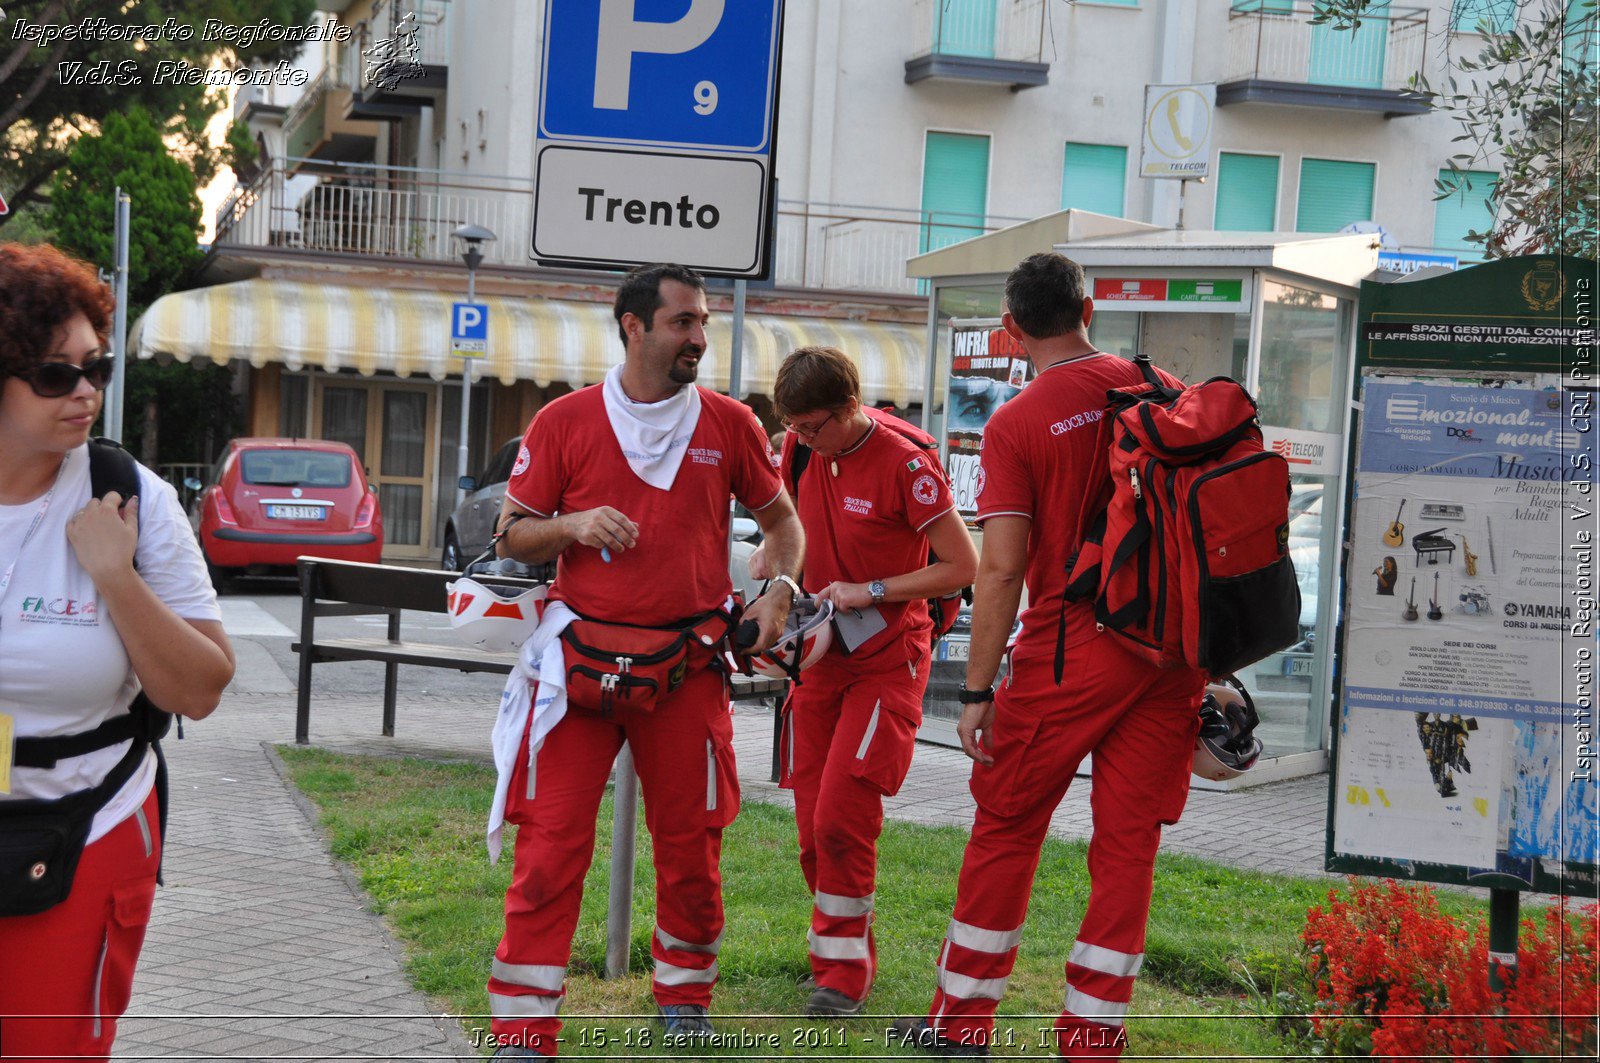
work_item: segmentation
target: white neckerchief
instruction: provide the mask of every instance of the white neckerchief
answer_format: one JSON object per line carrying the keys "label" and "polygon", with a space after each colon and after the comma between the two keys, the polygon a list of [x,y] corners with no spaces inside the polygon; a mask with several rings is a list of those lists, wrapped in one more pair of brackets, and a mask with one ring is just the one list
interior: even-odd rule
{"label": "white neckerchief", "polygon": [[681,465],[702,409],[698,386],[686,385],[668,399],[654,403],[635,402],[626,395],[621,384],[623,366],[619,364],[607,373],[601,388],[607,416],[624,455],[635,474],[646,483],[661,490],[670,490]]}

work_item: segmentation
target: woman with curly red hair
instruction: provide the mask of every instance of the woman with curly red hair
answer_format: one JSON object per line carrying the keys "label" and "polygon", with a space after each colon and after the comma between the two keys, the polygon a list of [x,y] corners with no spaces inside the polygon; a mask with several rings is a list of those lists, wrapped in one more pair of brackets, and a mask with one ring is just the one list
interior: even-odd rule
{"label": "woman with curly red hair", "polygon": [[91,267],[49,246],[0,245],[0,973],[0,1053],[45,1058],[106,1059],[131,991],[133,972],[150,914],[160,862],[164,766],[154,742],[174,714],[199,720],[212,712],[232,674],[234,661],[204,564],[173,488],[117,450],[96,450],[94,462],[120,463],[137,489],[126,499],[114,490],[93,498],[90,436],[113,365],[105,347],[113,302]]}

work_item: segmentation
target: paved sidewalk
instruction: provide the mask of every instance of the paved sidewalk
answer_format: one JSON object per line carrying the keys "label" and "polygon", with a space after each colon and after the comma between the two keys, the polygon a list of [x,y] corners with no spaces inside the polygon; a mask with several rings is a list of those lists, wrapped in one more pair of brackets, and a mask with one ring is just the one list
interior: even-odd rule
{"label": "paved sidewalk", "polygon": [[[187,739],[167,742],[173,782],[166,888],[160,889],[132,1000],[118,1038],[116,1059],[423,1059],[478,1058],[457,1024],[409,987],[401,969],[402,951],[328,853],[309,806],[281,777],[271,745],[293,741],[294,697],[279,670],[260,654],[240,675],[212,719],[186,726]],[[1317,776],[1230,794],[1193,791],[1183,822],[1167,831],[1165,846],[1238,866],[1320,876],[1327,779]],[[492,683],[483,696],[401,700],[395,738],[378,735],[381,710],[376,695],[317,697],[313,703],[312,742],[339,751],[488,761],[487,737],[496,704]],[[920,746],[907,784],[886,808],[891,817],[929,824],[968,824],[973,806],[966,785],[968,760],[957,750]],[[788,804],[788,795],[770,783],[771,713],[751,705],[736,711],[737,750],[746,799]],[[1065,838],[1088,837],[1088,779],[1078,779],[1054,819],[1054,833]]]}

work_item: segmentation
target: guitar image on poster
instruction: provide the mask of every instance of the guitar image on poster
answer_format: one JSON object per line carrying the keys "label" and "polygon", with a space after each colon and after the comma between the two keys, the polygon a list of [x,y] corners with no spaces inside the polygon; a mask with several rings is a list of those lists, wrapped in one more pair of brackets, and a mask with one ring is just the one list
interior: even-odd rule
{"label": "guitar image on poster", "polygon": [[1382,537],[1385,545],[1392,547],[1401,546],[1404,542],[1404,525],[1400,519],[1407,501],[1403,498],[1395,519]]}
{"label": "guitar image on poster", "polygon": [[1435,586],[1433,595],[1430,599],[1430,608],[1428,612],[1428,618],[1432,621],[1436,621],[1441,620],[1443,615],[1442,610],[1438,602],[1438,588],[1439,574],[1435,572]]}
{"label": "guitar image on poster", "polygon": [[1415,621],[1420,617],[1414,599],[1416,577],[1412,577],[1408,601],[1403,616],[1406,621]]}

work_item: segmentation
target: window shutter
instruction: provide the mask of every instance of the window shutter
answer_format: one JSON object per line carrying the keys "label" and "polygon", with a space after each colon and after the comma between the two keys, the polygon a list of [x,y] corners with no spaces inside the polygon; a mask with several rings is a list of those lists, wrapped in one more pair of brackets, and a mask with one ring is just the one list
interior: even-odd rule
{"label": "window shutter", "polygon": [[1119,146],[1068,142],[1065,147],[1061,207],[1082,209],[1117,217],[1123,216],[1127,148]]}
{"label": "window shutter", "polygon": [[[1438,248],[1472,252],[1474,257],[1482,257],[1483,245],[1469,242],[1466,237],[1469,231],[1485,232],[1492,226],[1496,211],[1490,197],[1498,175],[1491,171],[1467,171],[1460,176],[1465,178],[1464,191],[1460,188],[1446,199],[1435,201],[1434,247]],[[1441,169],[1438,174],[1439,183],[1453,184],[1449,169]]]}
{"label": "window shutter", "polygon": [[1372,220],[1375,164],[1321,159],[1302,158],[1297,209],[1296,231],[1305,232],[1335,232],[1351,222]]}
{"label": "window shutter", "polygon": [[1218,171],[1214,229],[1221,230],[1269,232],[1276,230],[1279,161],[1277,157],[1224,152],[1220,156]]}
{"label": "window shutter", "polygon": [[987,203],[989,140],[988,136],[930,132],[926,135],[922,196],[923,221],[918,250],[925,252],[981,234]]}

